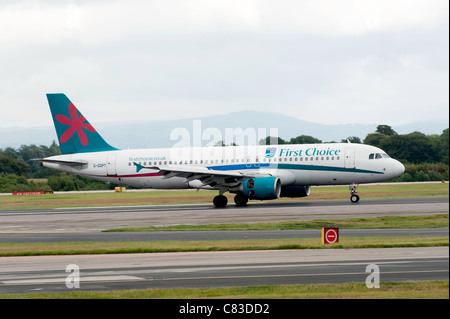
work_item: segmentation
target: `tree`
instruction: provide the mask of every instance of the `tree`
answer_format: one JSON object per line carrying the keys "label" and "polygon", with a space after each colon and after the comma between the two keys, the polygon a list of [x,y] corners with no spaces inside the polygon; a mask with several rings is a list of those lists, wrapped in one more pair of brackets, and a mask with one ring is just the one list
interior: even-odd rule
{"label": "tree", "polygon": [[413,132],[405,135],[394,135],[387,139],[385,139],[380,147],[393,157],[401,161],[411,163],[426,163],[433,162],[433,149],[430,137],[420,132]]}
{"label": "tree", "polygon": [[376,131],[378,133],[379,133],[390,136],[395,135],[397,135],[397,133],[393,130],[391,126],[387,125],[378,125]]}
{"label": "tree", "polygon": [[11,157],[7,156],[0,155],[0,173],[3,173],[3,175],[14,174],[20,176],[26,176],[31,173],[31,167],[25,163],[21,161],[15,159]]}
{"label": "tree", "polygon": [[322,141],[318,139],[311,136],[305,135],[301,135],[294,138],[291,138],[289,142],[286,144],[311,144],[322,143]]}
{"label": "tree", "polygon": [[262,139],[259,141],[259,145],[272,145],[276,144],[278,145],[287,144],[287,142],[281,138],[280,137],[276,137],[268,136],[264,139]]}
{"label": "tree", "polygon": [[449,128],[448,128],[444,130],[440,136],[440,153],[439,151],[440,157],[440,161],[443,163],[448,165],[449,163]]}
{"label": "tree", "polygon": [[386,135],[381,133],[371,133],[367,135],[363,142],[364,144],[371,145],[373,146],[382,148],[381,146],[385,140],[386,140],[390,137]]}

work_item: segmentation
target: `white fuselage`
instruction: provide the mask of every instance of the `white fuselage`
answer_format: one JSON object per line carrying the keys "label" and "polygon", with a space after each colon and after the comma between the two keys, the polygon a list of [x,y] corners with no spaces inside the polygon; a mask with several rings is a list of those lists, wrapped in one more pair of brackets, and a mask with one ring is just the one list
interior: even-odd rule
{"label": "white fuselage", "polygon": [[[160,167],[167,167],[189,169],[201,167],[217,171],[247,173],[265,176],[274,176],[279,178],[282,186],[291,185],[326,185],[357,184],[385,181],[401,175],[404,171],[404,166],[399,162],[389,157],[380,149],[369,145],[346,143],[333,143],[329,144],[314,144],[250,146],[237,146],[194,148],[171,148],[109,151],[105,152],[81,153],[55,156],[48,159],[66,161],[84,161],[85,165],[70,166],[57,163],[43,162],[44,166],[74,174],[112,183],[127,185],[138,188],[174,189],[193,188],[203,188],[214,189],[214,187],[206,187],[198,181],[176,176],[168,178],[157,173]],[[145,166],[140,170],[136,164]]]}

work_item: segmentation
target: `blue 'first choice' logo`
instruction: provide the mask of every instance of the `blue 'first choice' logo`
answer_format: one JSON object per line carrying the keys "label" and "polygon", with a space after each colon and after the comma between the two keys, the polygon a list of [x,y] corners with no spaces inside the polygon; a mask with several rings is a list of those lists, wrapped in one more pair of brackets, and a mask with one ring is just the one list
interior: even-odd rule
{"label": "blue 'first choice' logo", "polygon": [[275,154],[276,150],[276,148],[268,148],[267,147],[266,152],[265,158],[273,158]]}

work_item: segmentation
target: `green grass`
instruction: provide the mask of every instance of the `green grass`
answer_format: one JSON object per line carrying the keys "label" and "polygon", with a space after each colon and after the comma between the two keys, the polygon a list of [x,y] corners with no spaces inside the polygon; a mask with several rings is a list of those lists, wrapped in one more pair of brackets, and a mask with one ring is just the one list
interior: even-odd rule
{"label": "green grass", "polygon": [[0,295],[0,299],[449,299],[449,281],[422,281],[420,282],[380,282],[380,288],[368,289],[364,283],[324,284],[294,285],[275,285],[221,288],[184,288],[162,289],[128,290],[118,290],[106,292],[88,292],[78,291],[59,293],[49,293],[11,294]]}
{"label": "green grass", "polygon": [[140,242],[109,242],[105,243],[89,242],[81,243],[77,242],[69,243],[36,243],[14,244],[0,244],[0,257],[19,256],[60,255],[105,254],[146,253],[177,252],[210,251],[266,250],[293,249],[328,249],[379,248],[408,247],[424,247],[449,246],[449,237],[419,237],[415,236],[386,238],[384,237],[341,238],[338,244],[326,245],[322,245],[320,235],[318,238],[296,239],[238,240],[196,241],[162,241]]}
{"label": "green grass", "polygon": [[370,218],[358,218],[331,220],[324,220],[320,219],[311,221],[291,221],[262,223],[232,224],[215,224],[193,225],[181,225],[135,228],[124,228],[105,230],[105,232],[138,231],[208,231],[231,230],[292,230],[315,229],[320,229],[324,227],[334,227],[348,229],[376,229],[399,228],[436,228],[449,227],[449,214],[437,214],[439,215],[421,216],[393,216]]}
{"label": "green grass", "polygon": [[[11,196],[0,196],[0,209],[21,209],[44,208],[79,207],[112,206],[143,205],[191,204],[211,204],[213,197],[217,195],[217,191],[209,191],[181,190],[179,191],[153,191],[116,193],[112,191],[104,193],[67,193],[48,195]],[[419,197],[442,197],[449,196],[449,183],[432,183],[430,184],[399,184],[377,185],[360,185],[358,191],[362,199],[398,198]],[[348,200],[349,196],[348,186],[323,186],[319,187],[312,187],[311,195],[305,198],[289,199],[282,198],[280,201],[292,201],[327,200]],[[226,193],[231,201],[234,195]]]}

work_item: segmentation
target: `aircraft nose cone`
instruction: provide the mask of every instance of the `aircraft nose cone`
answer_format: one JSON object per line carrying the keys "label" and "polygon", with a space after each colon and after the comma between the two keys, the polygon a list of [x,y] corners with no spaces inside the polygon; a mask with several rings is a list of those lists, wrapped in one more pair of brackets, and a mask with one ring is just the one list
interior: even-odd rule
{"label": "aircraft nose cone", "polygon": [[393,172],[395,176],[396,177],[401,176],[405,171],[405,166],[400,162],[396,160],[395,159]]}

